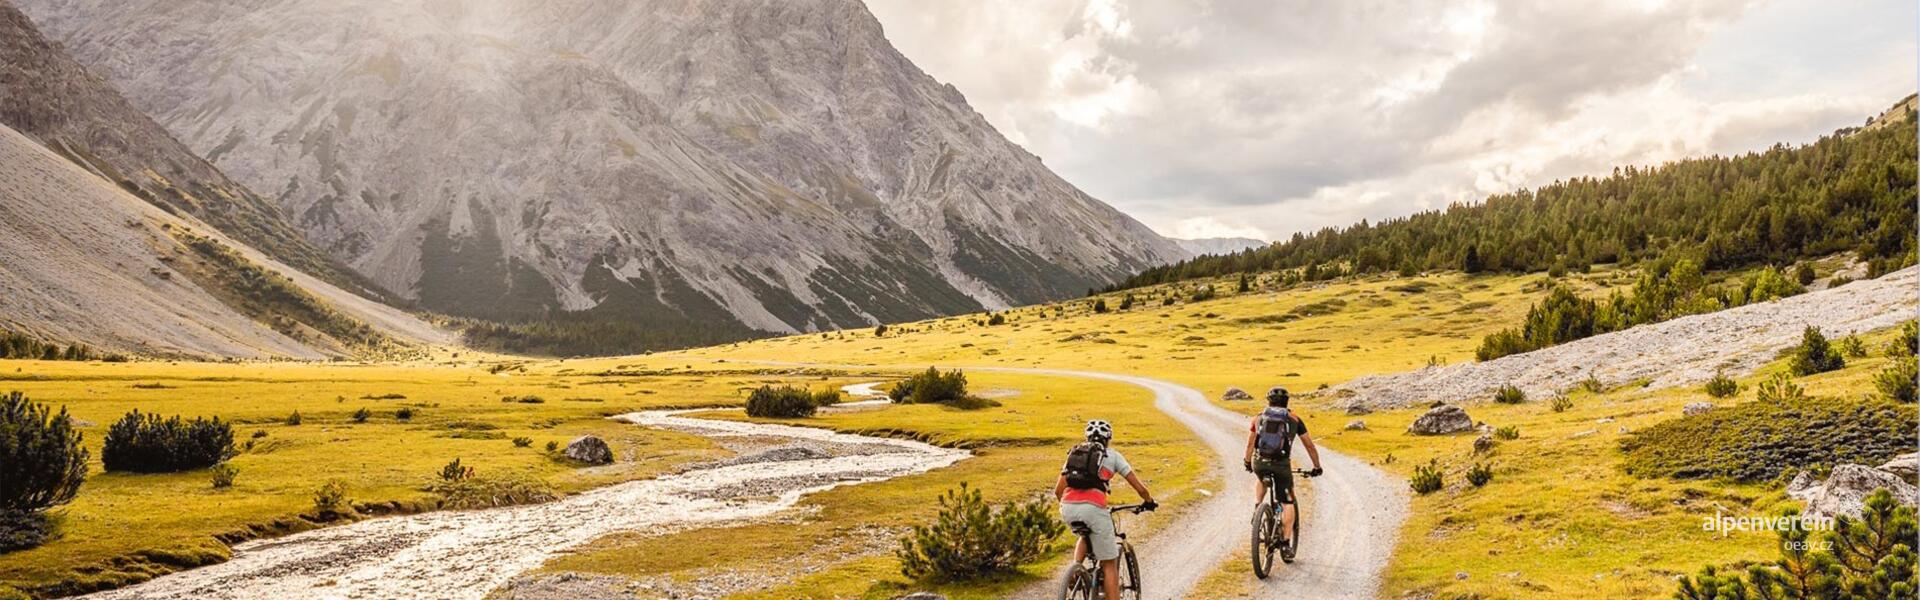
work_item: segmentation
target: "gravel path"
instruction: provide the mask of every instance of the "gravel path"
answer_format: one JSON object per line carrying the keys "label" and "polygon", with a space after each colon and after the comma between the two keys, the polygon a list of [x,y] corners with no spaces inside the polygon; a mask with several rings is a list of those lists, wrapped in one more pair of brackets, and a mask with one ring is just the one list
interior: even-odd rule
{"label": "gravel path", "polygon": [[[1306,518],[1302,523],[1303,550],[1293,565],[1278,564],[1272,578],[1254,583],[1257,598],[1365,599],[1375,597],[1408,503],[1401,481],[1357,459],[1323,447],[1319,448],[1326,475],[1300,487]],[[967,367],[971,370],[1090,378],[1132,384],[1154,391],[1156,407],[1195,432],[1217,456],[1216,472],[1227,482],[1226,488],[1137,544],[1146,599],[1181,598],[1247,542],[1254,503],[1252,477],[1240,468],[1249,417],[1213,405],[1195,389],[1149,378],[1091,372],[1036,369]],[[1022,590],[1015,598],[1052,598],[1058,581],[1046,581]]]}
{"label": "gravel path", "polygon": [[613,532],[670,531],[729,521],[774,518],[808,494],[842,485],[878,481],[948,466],[968,456],[966,452],[907,441],[866,437],[798,427],[692,419],[673,412],[642,412],[615,417],[637,425],[676,429],[721,439],[782,440],[782,446],[737,459],[696,467],[678,474],[599,488],[546,504],[486,510],[437,512],[370,520],[237,546],[229,562],[167,575],[139,585],[87,596],[100,599],[359,598],[477,599],[559,553]]}
{"label": "gravel path", "polygon": [[1347,407],[1398,408],[1440,401],[1456,403],[1490,399],[1494,390],[1505,384],[1517,385],[1532,398],[1543,398],[1571,387],[1591,376],[1610,386],[1647,379],[1653,388],[1701,383],[1722,369],[1730,375],[1744,375],[1773,360],[1780,349],[1797,344],[1805,326],[1817,326],[1830,338],[1888,327],[1915,317],[1920,298],[1916,291],[1916,267],[1872,279],[1779,300],[1671,320],[1485,362],[1465,363],[1398,374],[1361,377],[1330,390],[1339,404]]}

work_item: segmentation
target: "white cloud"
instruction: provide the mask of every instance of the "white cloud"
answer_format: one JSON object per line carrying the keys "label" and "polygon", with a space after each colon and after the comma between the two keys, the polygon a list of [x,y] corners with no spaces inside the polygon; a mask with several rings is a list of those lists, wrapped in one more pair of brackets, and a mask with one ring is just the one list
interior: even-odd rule
{"label": "white cloud", "polygon": [[1003,133],[1037,153],[1069,181],[1176,237],[1259,234],[1263,238],[1402,215],[1574,176],[1606,174],[1616,165],[1652,164],[1695,155],[1757,150],[1777,142],[1803,142],[1863,119],[1915,89],[1915,5],[1909,0],[1866,0],[1837,4],[1813,0],[1681,0],[1626,3],[1483,0],[1446,4],[1360,0],[1336,3],[1292,0],[868,0],[896,46],[935,77],[952,83]]}

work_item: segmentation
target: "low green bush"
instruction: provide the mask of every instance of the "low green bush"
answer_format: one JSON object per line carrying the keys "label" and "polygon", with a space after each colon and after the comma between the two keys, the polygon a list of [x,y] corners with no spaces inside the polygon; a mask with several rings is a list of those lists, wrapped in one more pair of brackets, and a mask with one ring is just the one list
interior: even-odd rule
{"label": "low green bush", "polygon": [[475,469],[470,466],[463,465],[461,459],[457,458],[444,466],[438,473],[438,477],[441,481],[452,482],[462,481],[473,478],[475,474]]}
{"label": "low green bush", "polygon": [[1570,397],[1563,395],[1557,395],[1551,400],[1550,407],[1553,412],[1565,412],[1573,407],[1573,402]]}
{"label": "low green bush", "polygon": [[356,423],[364,423],[371,417],[372,413],[369,409],[364,408],[360,408],[351,415],[351,419]]}
{"label": "low green bush", "polygon": [[527,477],[470,477],[458,480],[433,482],[427,490],[440,496],[440,507],[450,509],[475,509],[543,503],[556,500],[559,496],[550,485],[540,480]]}
{"label": "low green bush", "polygon": [[533,439],[526,437],[515,437],[512,441],[515,447],[522,448],[532,447]]}
{"label": "low green bush", "polygon": [[1520,437],[1520,432],[1518,427],[1509,425],[1496,428],[1493,433],[1494,437],[1501,440],[1514,440]]}
{"label": "low green bush", "polygon": [[1467,470],[1466,477],[1467,481],[1474,487],[1482,487],[1492,480],[1494,473],[1490,465],[1483,463],[1477,463]]}
{"label": "low green bush", "polygon": [[1436,461],[1431,461],[1426,465],[1416,465],[1409,482],[1411,487],[1415,493],[1423,495],[1438,491],[1444,488],[1444,475]]}
{"label": "low green bush", "polygon": [[1837,345],[1842,355],[1848,358],[1863,358],[1867,356],[1868,352],[1863,341],[1856,335],[1849,335],[1842,338]]}
{"label": "low green bush", "polygon": [[1495,392],[1493,399],[1496,403],[1507,404],[1519,404],[1525,402],[1526,396],[1524,392],[1515,386],[1511,385],[1504,385]]}
{"label": "low green bush", "polygon": [[939,500],[940,512],[931,525],[917,525],[902,539],[896,552],[904,575],[915,580],[958,581],[1009,571],[1040,558],[1054,539],[1066,532],[1066,526],[1056,518],[1050,502],[1039,499],[993,506],[984,501],[979,491],[963,484],[956,490],[949,490]]}
{"label": "low green bush", "polygon": [[963,372],[956,370],[943,373],[936,368],[930,366],[926,371],[920,372],[897,383],[889,390],[888,395],[893,402],[911,404],[949,403],[968,397],[967,380]]}
{"label": "low green bush", "polygon": [[1704,391],[1710,396],[1716,398],[1724,398],[1736,395],[1739,391],[1740,387],[1737,381],[1717,372],[1715,376],[1705,384]]}
{"label": "low green bush", "polygon": [[1845,360],[1841,353],[1833,347],[1819,329],[1809,325],[1804,331],[1801,343],[1793,350],[1789,366],[1794,375],[1803,376],[1833,371],[1845,367]]}
{"label": "low green bush", "polygon": [[238,473],[239,469],[233,466],[229,463],[224,462],[212,467],[210,474],[210,479],[211,487],[215,489],[226,489],[231,488]]}
{"label": "low green bush", "polygon": [[315,492],[313,498],[313,504],[316,516],[322,519],[332,519],[350,516],[355,514],[348,497],[346,484],[342,481],[336,479],[326,481]]}
{"label": "low green bush", "polygon": [[144,415],[136,410],[128,413],[110,427],[104,441],[102,459],[105,470],[144,473],[177,472],[210,467],[226,460],[237,454],[230,425],[217,418],[184,421],[178,416],[163,419],[157,415]]}
{"label": "low green bush", "polygon": [[300,412],[296,410],[292,412],[289,416],[284,419],[284,424],[290,426],[297,426],[302,424],[303,418]]}
{"label": "low green bush", "polygon": [[32,402],[19,391],[0,396],[0,511],[37,512],[71,502],[86,478],[89,452],[82,444],[82,435],[74,430],[73,423],[64,408],[55,414],[44,404]]}
{"label": "low green bush", "polygon": [[415,412],[412,408],[403,407],[395,410],[395,418],[400,421],[409,421],[415,416]]}
{"label": "low green bush", "polygon": [[1916,387],[1916,376],[1920,374],[1920,369],[1916,368],[1916,358],[1910,355],[1896,358],[1875,376],[1875,384],[1882,398],[1894,402],[1910,404],[1915,403],[1920,392]]}
{"label": "low green bush", "polygon": [[841,391],[837,389],[827,388],[818,390],[812,393],[811,399],[813,404],[818,407],[825,407],[839,404],[843,399],[843,395]]}
{"label": "low green bush", "polygon": [[763,386],[751,392],[746,405],[746,411],[749,416],[761,418],[801,418],[813,416],[818,408],[811,393],[802,388],[787,386]]}
{"label": "low green bush", "polygon": [[1725,478],[1748,482],[1765,482],[1779,477],[1790,469],[1822,469],[1846,463],[1876,465],[1912,449],[1912,434],[1920,425],[1914,406],[1875,400],[1855,401],[1801,396],[1784,400],[1747,402],[1692,417],[1662,422],[1628,434],[1620,443],[1625,471],[1639,477]]}
{"label": "low green bush", "polygon": [[1783,373],[1779,373],[1766,381],[1762,382],[1755,398],[1761,402],[1780,403],[1800,401],[1807,398],[1804,389]]}

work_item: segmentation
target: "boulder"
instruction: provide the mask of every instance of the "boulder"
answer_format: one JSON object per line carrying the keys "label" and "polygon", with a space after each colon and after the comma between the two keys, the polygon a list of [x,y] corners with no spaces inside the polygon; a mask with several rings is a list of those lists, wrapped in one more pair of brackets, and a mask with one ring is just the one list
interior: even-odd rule
{"label": "boulder", "polygon": [[1444,435],[1472,431],[1476,425],[1473,420],[1461,407],[1443,404],[1430,410],[1415,420],[1408,428],[1409,433],[1417,435]]}
{"label": "boulder", "polygon": [[1685,405],[1682,411],[1684,416],[1690,417],[1700,415],[1712,411],[1715,407],[1714,403],[1706,402],[1692,402]]}
{"label": "boulder", "polygon": [[1346,407],[1345,411],[1348,416],[1362,416],[1370,414],[1374,411],[1373,410],[1361,404],[1355,403]]}
{"label": "boulder", "polygon": [[1815,485],[1810,481],[1812,477],[1803,472],[1788,487],[1789,496],[1806,503],[1805,514],[1828,517],[1847,516],[1858,518],[1867,496],[1881,488],[1889,489],[1898,501],[1908,506],[1920,506],[1920,489],[1892,473],[1857,464],[1847,464],[1836,467],[1826,480]]}
{"label": "boulder", "polygon": [[1364,420],[1357,419],[1352,421],[1345,426],[1345,430],[1356,431],[1367,431],[1368,427]]}
{"label": "boulder", "polygon": [[1879,470],[1891,473],[1901,477],[1911,482],[1920,474],[1920,452],[1903,454],[1877,467]]}
{"label": "boulder", "polygon": [[1228,387],[1222,395],[1222,399],[1228,401],[1242,401],[1251,400],[1254,398],[1245,391],[1236,387]]}
{"label": "boulder", "polygon": [[603,439],[590,435],[586,435],[575,439],[568,444],[564,451],[564,455],[569,458],[584,463],[598,465],[609,464],[613,462],[613,455],[609,445]]}

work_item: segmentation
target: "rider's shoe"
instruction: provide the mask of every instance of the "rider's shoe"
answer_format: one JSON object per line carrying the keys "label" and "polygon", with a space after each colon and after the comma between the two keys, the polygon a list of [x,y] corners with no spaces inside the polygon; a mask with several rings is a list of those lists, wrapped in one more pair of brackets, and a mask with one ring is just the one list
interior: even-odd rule
{"label": "rider's shoe", "polygon": [[1295,556],[1295,550],[1293,545],[1290,540],[1281,540],[1279,549],[1282,557],[1285,561],[1291,562]]}

